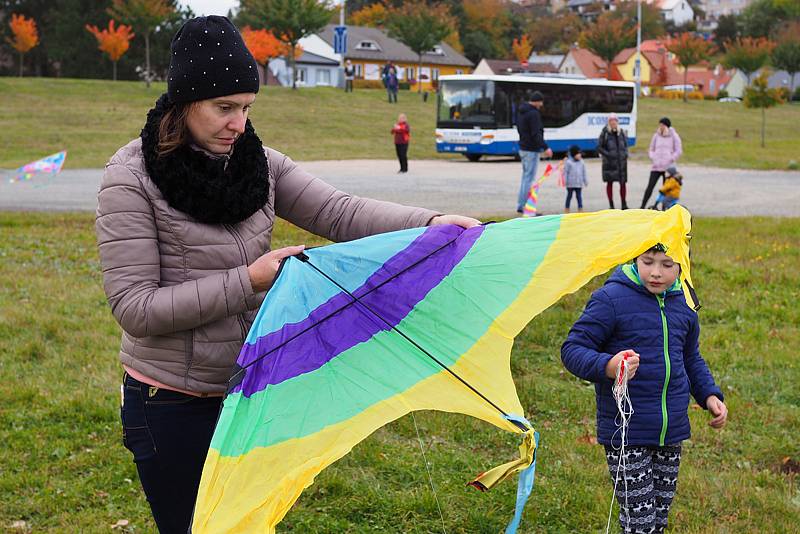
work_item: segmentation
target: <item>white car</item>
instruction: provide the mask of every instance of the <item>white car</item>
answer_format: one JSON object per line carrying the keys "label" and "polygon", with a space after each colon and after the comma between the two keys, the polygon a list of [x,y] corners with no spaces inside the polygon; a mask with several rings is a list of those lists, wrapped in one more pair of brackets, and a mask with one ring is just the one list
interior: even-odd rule
{"label": "white car", "polygon": [[718,99],[718,102],[741,102],[741,98],[735,97],[725,97]]}

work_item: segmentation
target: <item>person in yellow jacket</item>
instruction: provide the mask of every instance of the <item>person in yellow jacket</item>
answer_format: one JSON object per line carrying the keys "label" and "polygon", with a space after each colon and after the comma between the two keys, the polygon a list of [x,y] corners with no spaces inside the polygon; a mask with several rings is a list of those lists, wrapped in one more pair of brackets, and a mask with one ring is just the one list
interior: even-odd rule
{"label": "person in yellow jacket", "polygon": [[666,169],[667,177],[663,185],[659,190],[659,193],[654,204],[649,208],[656,209],[666,210],[678,203],[680,196],[683,181],[683,177],[673,165]]}

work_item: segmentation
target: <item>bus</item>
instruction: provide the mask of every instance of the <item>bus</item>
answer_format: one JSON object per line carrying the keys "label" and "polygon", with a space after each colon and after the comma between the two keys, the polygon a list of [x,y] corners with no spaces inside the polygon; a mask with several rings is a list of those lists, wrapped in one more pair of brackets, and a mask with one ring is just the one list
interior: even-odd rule
{"label": "bus", "polygon": [[554,152],[567,152],[571,145],[578,145],[582,151],[595,152],[599,135],[611,112],[618,114],[620,127],[627,132],[629,145],[634,146],[636,139],[636,114],[635,83],[571,77],[524,75],[449,75],[439,77],[438,85],[436,140],[437,153],[461,153],[471,161],[478,161],[483,155],[498,155],[517,156],[519,136],[516,128],[517,110],[529,92],[536,90],[544,95],[544,104],[541,110],[546,141]]}

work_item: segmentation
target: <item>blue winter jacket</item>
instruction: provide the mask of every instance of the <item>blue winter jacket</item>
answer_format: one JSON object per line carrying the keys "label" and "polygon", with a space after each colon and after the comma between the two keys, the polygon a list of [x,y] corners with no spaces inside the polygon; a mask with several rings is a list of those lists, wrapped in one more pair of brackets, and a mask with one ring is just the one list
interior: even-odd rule
{"label": "blue winter jacket", "polygon": [[617,408],[612,395],[613,381],[605,376],[605,368],[609,360],[621,350],[634,349],[640,356],[640,365],[628,388],[634,412],[629,425],[627,445],[660,446],[678,443],[690,437],[690,425],[688,416],[689,394],[704,408],[708,395],[723,397],[699,351],[699,323],[697,315],[686,303],[679,281],[661,295],[652,294],[643,286],[634,265],[626,265],[617,269],[601,288],[594,292],[579,320],[574,324],[561,350],[563,364],[572,374],[595,383],[597,410],[597,438],[599,443],[620,446],[620,435],[616,421]]}

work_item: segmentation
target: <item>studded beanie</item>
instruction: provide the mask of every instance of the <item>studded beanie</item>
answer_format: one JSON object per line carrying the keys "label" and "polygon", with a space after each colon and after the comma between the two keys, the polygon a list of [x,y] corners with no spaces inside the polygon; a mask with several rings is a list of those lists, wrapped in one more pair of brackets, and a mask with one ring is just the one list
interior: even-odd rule
{"label": "studded beanie", "polygon": [[255,60],[246,47],[238,30],[226,17],[220,16],[196,17],[186,22],[176,34],[171,42],[171,58],[167,83],[169,99],[174,103],[190,102],[232,94],[245,93],[257,93],[259,88],[259,77]]}

